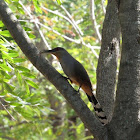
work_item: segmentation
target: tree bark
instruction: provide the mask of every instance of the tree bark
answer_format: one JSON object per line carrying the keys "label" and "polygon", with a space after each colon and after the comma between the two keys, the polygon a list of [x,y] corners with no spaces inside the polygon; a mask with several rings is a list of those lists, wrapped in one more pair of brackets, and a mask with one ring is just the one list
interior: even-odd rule
{"label": "tree bark", "polygon": [[116,97],[115,109],[114,110],[113,118],[110,124],[110,129],[112,130],[113,138],[115,140],[136,140],[138,136],[137,133],[139,128],[140,110],[139,111],[140,105],[140,45],[137,40],[137,37],[139,33],[140,21],[140,0],[120,0],[119,14],[119,18],[121,27],[122,35],[122,48],[120,65],[118,81]]}
{"label": "tree bark", "polygon": [[118,16],[118,10],[115,4],[116,4],[114,0],[109,0],[108,3],[106,14],[103,26],[102,37],[102,43],[99,57],[97,71],[97,96],[106,114],[109,121],[111,120],[113,112],[114,106],[115,91],[116,81],[117,66],[118,62],[119,50],[120,32],[120,26]]}

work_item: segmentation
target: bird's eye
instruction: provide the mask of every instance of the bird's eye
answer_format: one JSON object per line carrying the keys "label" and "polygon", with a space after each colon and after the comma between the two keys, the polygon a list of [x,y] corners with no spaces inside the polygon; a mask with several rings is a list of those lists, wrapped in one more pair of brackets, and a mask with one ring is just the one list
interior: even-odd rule
{"label": "bird's eye", "polygon": [[57,46],[56,51],[59,51],[63,49],[59,47],[58,47]]}
{"label": "bird's eye", "polygon": [[58,47],[53,50],[56,51],[64,50],[60,47]]}

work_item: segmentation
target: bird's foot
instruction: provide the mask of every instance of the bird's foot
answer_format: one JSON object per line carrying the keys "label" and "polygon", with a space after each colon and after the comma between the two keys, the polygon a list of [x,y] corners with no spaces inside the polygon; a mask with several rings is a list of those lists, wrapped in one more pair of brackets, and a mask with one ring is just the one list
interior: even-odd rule
{"label": "bird's foot", "polygon": [[72,83],[71,79],[69,77],[61,76],[65,79],[68,80]]}
{"label": "bird's foot", "polygon": [[80,85],[77,92],[81,93],[79,92],[81,87],[81,86]]}

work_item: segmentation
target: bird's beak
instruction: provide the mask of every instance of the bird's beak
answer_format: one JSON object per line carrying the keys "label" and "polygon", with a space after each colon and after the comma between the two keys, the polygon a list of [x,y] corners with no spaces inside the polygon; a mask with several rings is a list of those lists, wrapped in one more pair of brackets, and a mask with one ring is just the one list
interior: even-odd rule
{"label": "bird's beak", "polygon": [[56,51],[50,50],[44,50],[40,52],[40,54],[47,53],[52,53]]}

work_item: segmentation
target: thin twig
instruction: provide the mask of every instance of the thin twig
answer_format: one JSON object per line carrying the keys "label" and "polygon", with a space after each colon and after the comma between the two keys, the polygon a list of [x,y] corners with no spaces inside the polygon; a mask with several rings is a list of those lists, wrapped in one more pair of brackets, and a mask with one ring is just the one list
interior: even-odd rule
{"label": "thin twig", "polygon": [[13,43],[10,43],[6,38],[5,40],[5,36],[4,38],[1,34],[0,36],[5,42],[9,44],[10,47],[15,48],[12,44]]}
{"label": "thin twig", "polygon": [[[84,45],[89,48],[90,48],[93,53],[96,57],[96,58],[100,58],[99,57],[95,50],[93,46],[92,47],[90,43],[87,44],[82,44]],[[83,41],[83,43],[84,43],[84,42]]]}
{"label": "thin twig", "polygon": [[[77,44],[81,44],[91,49],[95,56],[98,58],[98,55],[94,49],[100,49],[100,47],[96,46],[91,46],[90,44],[86,44],[83,40],[81,36],[79,35],[81,37],[80,40],[75,40],[64,35],[49,27],[39,22],[39,20],[33,19],[33,17],[27,9],[26,7],[25,9],[25,7],[20,0],[19,2],[30,17],[31,18],[30,22],[35,22],[33,23],[37,26],[35,27],[39,27],[39,25],[42,26],[48,30],[53,32],[58,35],[61,36],[67,40],[68,40]],[[83,34],[84,33],[80,32],[80,30],[76,23],[75,22],[72,18],[71,16],[66,9],[62,6],[60,7],[63,8],[63,9],[67,14],[73,23],[75,25],[76,25],[77,30],[78,28],[79,33]],[[48,46],[47,44],[49,43],[45,43],[46,41],[46,40],[42,32],[40,31],[42,30],[39,30],[41,33],[42,38],[44,42],[46,45],[47,46]],[[51,49],[50,47],[47,49]],[[59,14],[61,15],[60,12]],[[65,18],[67,18],[66,16]]]}
{"label": "thin twig", "polygon": [[37,22],[37,23],[50,31],[51,31],[60,36],[61,36],[66,39],[77,44],[81,44],[91,49],[95,56],[98,58],[98,55],[94,49],[100,49],[100,47],[96,46],[91,46],[90,43],[86,44],[86,43],[82,41],[83,42],[76,40],[75,40],[64,35],[58,32],[47,26],[46,26],[43,24],[39,22]]}
{"label": "thin twig", "polygon": [[[61,36],[66,39],[72,42],[79,44],[82,42],[80,41],[78,41],[68,37],[62,34],[51,28],[39,22],[36,23],[44,27],[50,31],[51,31],[60,36]],[[35,22],[35,21],[34,20],[34,22]]]}
{"label": "thin twig", "polygon": [[90,0],[90,9],[91,13],[90,11],[91,15],[91,19],[93,23],[96,34],[98,38],[99,42],[101,42],[101,34],[100,34],[98,26],[96,20],[94,10],[95,7],[94,0]]}
{"label": "thin twig", "polygon": [[[80,40],[75,40],[64,35],[63,35],[55,30],[43,24],[38,21],[37,20],[37,24],[40,24],[38,25],[42,26],[48,30],[53,32],[58,35],[61,36],[67,40],[68,40],[77,44],[80,44],[85,46],[91,49],[95,56],[98,58],[98,55],[95,50],[96,49],[100,50],[100,46],[91,46],[91,44],[90,43],[86,44],[85,42],[81,42]],[[35,20],[21,20],[19,21],[30,22],[28,21],[32,22],[36,22]]]}
{"label": "thin twig", "polygon": [[[34,23],[41,37],[45,44],[48,49],[52,49],[51,48],[45,38],[37,23],[35,21]],[[32,20],[38,20],[33,18],[33,17],[27,9],[20,0],[19,1],[19,3],[23,8]]]}
{"label": "thin twig", "polygon": [[101,0],[102,9],[105,16],[106,13],[106,10],[104,5],[104,1],[106,0]]}
{"label": "thin twig", "polygon": [[[70,19],[57,11],[54,11],[47,8],[43,6],[41,6],[43,9],[49,12],[59,16],[63,18],[69,22],[73,27],[78,35],[81,37],[81,35],[78,30],[76,24],[75,24],[70,20],[72,19]],[[78,26],[78,28],[79,28],[79,27]]]}
{"label": "thin twig", "polygon": [[5,104],[4,106],[0,100],[0,103],[4,109],[15,122],[16,120],[10,113],[5,106]]}
{"label": "thin twig", "polygon": [[77,25],[75,21],[70,14],[65,8],[63,5],[59,6],[63,9],[69,18],[70,20],[71,18],[71,20],[78,30],[81,35],[83,36],[83,32],[81,30]]}

